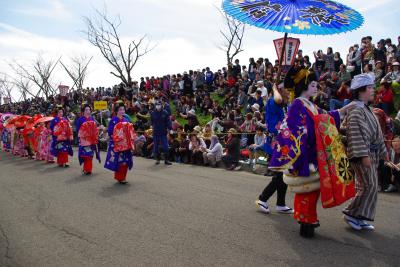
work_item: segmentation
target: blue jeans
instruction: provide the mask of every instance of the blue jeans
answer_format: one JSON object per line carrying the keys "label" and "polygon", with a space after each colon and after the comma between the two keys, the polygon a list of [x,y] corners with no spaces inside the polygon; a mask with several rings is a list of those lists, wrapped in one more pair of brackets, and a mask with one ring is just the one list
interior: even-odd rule
{"label": "blue jeans", "polygon": [[341,108],[347,105],[352,101],[348,99],[346,99],[343,101],[342,101],[335,99],[331,99],[329,103],[330,109],[330,111],[333,111]]}

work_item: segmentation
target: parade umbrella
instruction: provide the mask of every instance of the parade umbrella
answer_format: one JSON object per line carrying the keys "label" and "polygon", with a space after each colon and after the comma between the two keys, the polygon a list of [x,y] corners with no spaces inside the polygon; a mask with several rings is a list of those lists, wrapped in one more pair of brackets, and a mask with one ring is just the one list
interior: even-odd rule
{"label": "parade umbrella", "polygon": [[13,127],[14,125],[14,124],[19,117],[20,116],[13,116],[15,117],[11,117],[6,121],[5,121],[3,125],[4,127],[9,129]]}
{"label": "parade umbrella", "polygon": [[[281,68],[288,33],[296,34],[317,35],[328,35],[342,33],[356,29],[362,25],[364,20],[360,13],[344,5],[334,1],[326,0],[227,0],[223,0],[222,7],[227,14],[238,21],[261,28],[285,33],[281,54],[279,67]],[[277,75],[280,76],[280,69]]]}
{"label": "parade umbrella", "polygon": [[38,119],[35,123],[35,125],[41,123],[43,123],[51,121],[55,118],[53,117],[45,117]]}
{"label": "parade umbrella", "polygon": [[32,118],[32,117],[25,115],[21,115],[23,116],[19,116],[16,120],[14,124],[14,125],[16,128],[20,128],[25,127],[26,124],[28,120]]}
{"label": "parade umbrella", "polygon": [[27,122],[25,127],[28,129],[33,128],[36,124],[37,121],[43,117],[41,114],[38,114],[34,115],[31,119],[30,118]]}

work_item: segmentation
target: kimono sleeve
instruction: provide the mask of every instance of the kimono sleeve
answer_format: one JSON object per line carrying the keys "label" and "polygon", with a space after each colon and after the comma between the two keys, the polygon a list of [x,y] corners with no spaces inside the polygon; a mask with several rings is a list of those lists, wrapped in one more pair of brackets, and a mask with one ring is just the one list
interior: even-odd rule
{"label": "kimono sleeve", "polygon": [[113,133],[115,125],[116,124],[114,119],[110,121],[108,128],[108,134],[110,138],[111,141],[112,139]]}
{"label": "kimono sleeve", "polygon": [[281,127],[281,128],[277,137],[272,158],[270,164],[269,168],[273,170],[282,171],[290,171],[290,173],[296,176],[302,176],[306,177],[310,175],[308,154],[307,151],[307,139],[308,137],[307,130],[315,130],[313,129],[307,129],[306,111],[304,106],[300,100],[295,100],[292,104],[289,110],[288,115]]}

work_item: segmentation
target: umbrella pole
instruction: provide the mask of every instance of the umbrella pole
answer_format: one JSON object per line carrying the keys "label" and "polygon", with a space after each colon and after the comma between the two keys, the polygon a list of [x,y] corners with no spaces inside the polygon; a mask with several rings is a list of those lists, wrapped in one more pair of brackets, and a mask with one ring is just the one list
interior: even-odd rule
{"label": "umbrella pole", "polygon": [[289,33],[285,33],[284,38],[283,45],[281,50],[281,54],[280,56],[278,70],[276,79],[276,83],[279,83],[282,70],[282,66],[284,54],[287,40],[288,34]]}

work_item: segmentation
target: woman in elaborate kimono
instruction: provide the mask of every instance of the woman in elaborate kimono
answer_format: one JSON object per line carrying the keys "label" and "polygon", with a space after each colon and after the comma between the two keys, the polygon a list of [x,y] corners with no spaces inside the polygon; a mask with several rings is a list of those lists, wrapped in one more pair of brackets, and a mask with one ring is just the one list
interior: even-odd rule
{"label": "woman in elaborate kimono", "polygon": [[354,77],[352,81],[351,88],[356,106],[349,114],[346,130],[348,156],[355,174],[357,194],[347,208],[343,210],[345,222],[356,230],[374,230],[374,226],[367,222],[374,221],[377,202],[378,188],[378,168],[380,159],[387,161],[389,160],[381,128],[378,120],[373,111],[368,105],[373,98],[374,92],[374,80],[368,74],[362,74]]}
{"label": "woman in elaborate kimono", "polygon": [[98,137],[99,135],[96,123],[91,114],[91,109],[90,105],[86,104],[81,108],[82,116],[76,120],[76,129],[78,133],[79,145],[78,157],[80,165],[84,164],[83,165],[83,169],[82,171],[84,175],[91,175],[93,167],[92,161],[95,154],[100,163],[100,158],[98,146]]}
{"label": "woman in elaborate kimono", "polygon": [[[318,167],[316,137],[314,125],[314,116],[324,112],[309,100],[318,93],[318,83],[315,75],[304,68],[295,72],[286,83],[294,83],[292,84],[284,84],[286,88],[295,87],[295,98],[289,108],[287,116],[279,131],[269,167],[272,171],[282,171],[284,174],[284,181],[288,186],[291,191],[295,193],[294,210],[294,217],[300,225],[300,235],[304,237],[309,238],[314,236],[314,229],[319,226],[319,221],[317,217],[317,204],[320,194],[320,179]],[[348,105],[339,111],[333,111],[329,113],[333,118],[337,128],[340,124],[340,114],[344,114],[352,105]]]}
{"label": "woman in elaborate kimono", "polygon": [[65,167],[65,168],[69,167],[68,162],[68,155],[73,156],[73,152],[71,142],[73,139],[73,135],[71,127],[68,119],[64,117],[64,111],[62,107],[57,107],[57,116],[52,120],[50,124],[50,128],[52,132],[52,137],[51,152],[53,156],[57,157],[57,164],[61,167]]}
{"label": "woman in elaborate kimono", "polygon": [[111,120],[108,127],[108,132],[110,139],[104,168],[114,171],[114,179],[118,181],[121,184],[127,184],[126,178],[128,169],[132,169],[133,165],[133,152],[134,148],[133,144],[134,140],[134,134],[133,127],[129,120],[124,117],[125,111],[125,105],[121,102],[119,102],[114,105],[114,114],[117,114]]}
{"label": "woman in elaborate kimono", "polygon": [[46,160],[42,157],[41,153],[40,153],[42,145],[41,139],[41,135],[42,133],[45,129],[45,127],[43,123],[38,123],[40,124],[36,125],[34,132],[35,144],[36,142],[35,151],[35,159],[38,161]]}
{"label": "woman in elaborate kimono", "polygon": [[50,128],[50,122],[46,122],[44,125],[42,130],[40,134],[40,144],[39,148],[40,158],[48,163],[53,163],[55,162],[54,157],[51,152],[52,136],[52,132]]}
{"label": "woman in elaborate kimono", "polygon": [[22,133],[24,128],[23,127],[19,127],[14,129],[13,149],[13,155],[18,156],[25,157],[27,156],[27,152],[24,147],[24,146],[23,134]]}

